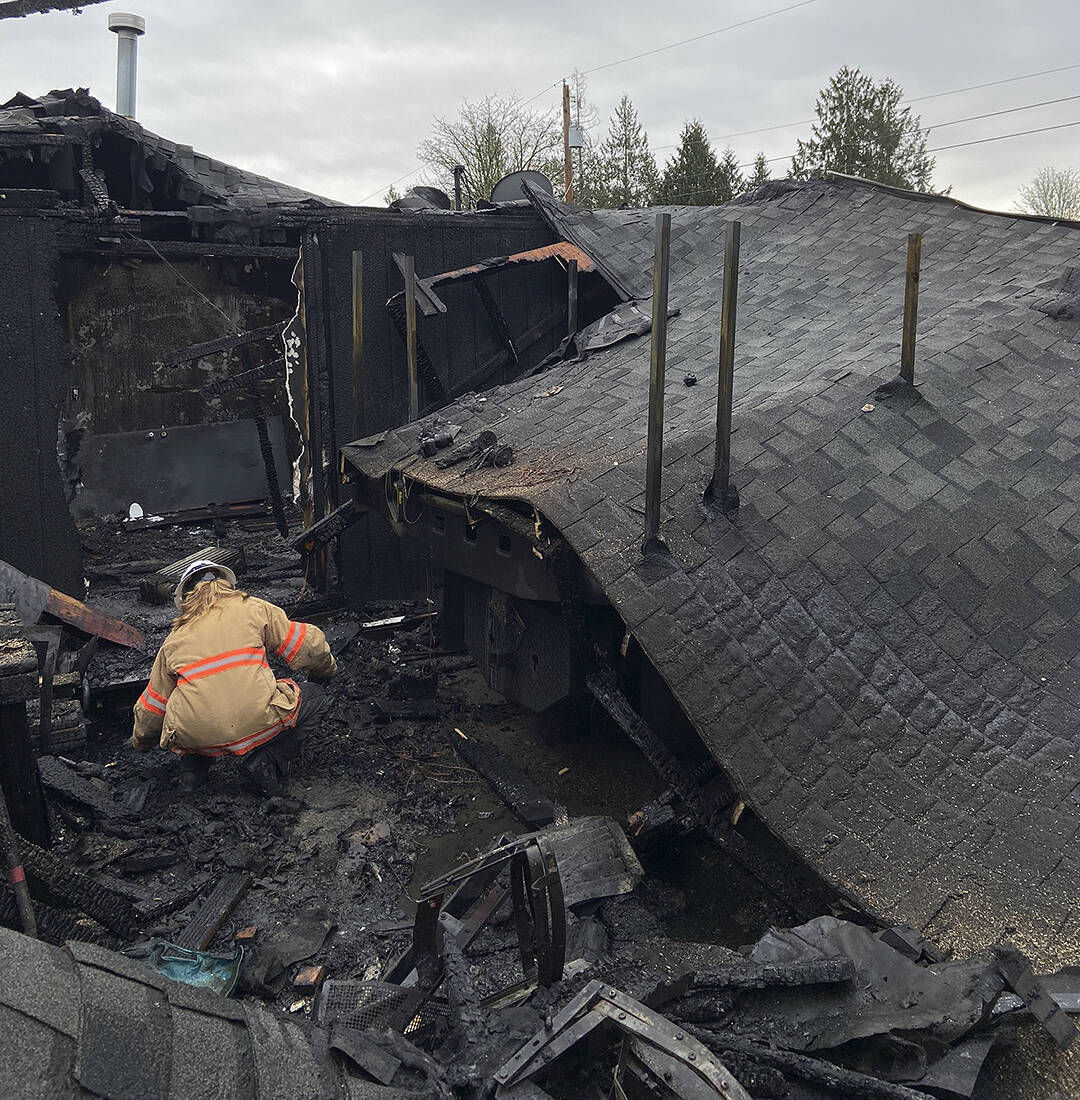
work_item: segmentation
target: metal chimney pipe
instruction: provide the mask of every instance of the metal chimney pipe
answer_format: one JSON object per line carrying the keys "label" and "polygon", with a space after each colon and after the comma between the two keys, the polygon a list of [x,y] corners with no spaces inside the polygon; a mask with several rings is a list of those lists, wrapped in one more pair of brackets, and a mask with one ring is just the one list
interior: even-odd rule
{"label": "metal chimney pipe", "polygon": [[145,19],[139,15],[126,13],[111,13],[108,17],[108,29],[118,35],[116,111],[119,115],[134,119],[136,110],[136,101],[138,37],[145,33]]}

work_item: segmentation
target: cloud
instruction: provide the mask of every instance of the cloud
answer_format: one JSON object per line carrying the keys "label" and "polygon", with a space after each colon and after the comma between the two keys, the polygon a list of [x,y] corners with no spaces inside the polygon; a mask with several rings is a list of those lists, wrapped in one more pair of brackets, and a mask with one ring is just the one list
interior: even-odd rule
{"label": "cloud", "polygon": [[[147,18],[148,32],[140,44],[139,119],[150,129],[226,161],[344,201],[379,200],[392,180],[419,167],[415,154],[435,115],[453,113],[460,100],[492,93],[537,96],[536,107],[558,107],[556,82],[575,68],[587,70],[780,7],[783,0],[736,0],[719,10],[692,0],[597,2],[585,5],[556,0],[542,6],[462,0],[452,7],[429,0],[362,6],[346,0],[186,0],[125,0],[87,8],[81,16],[59,13],[0,23],[0,66],[9,94],[85,84],[109,106],[114,100],[115,38],[104,27],[109,11],[135,9]],[[778,128],[730,140],[741,160],[788,155],[804,129],[778,125],[812,117],[816,92],[842,64],[857,65],[878,78],[892,75],[912,97],[1073,63],[1067,44],[1080,28],[1078,9],[1064,0],[1047,0],[1023,22],[1010,0],[911,0],[901,8],[849,0],[818,0],[802,9],[591,74],[589,91],[604,124],[623,91],[630,95],[662,163],[687,117],[699,117],[713,136],[770,126]],[[1043,164],[1080,165],[1074,131],[1062,130],[939,153],[935,182],[970,202],[1008,209],[1019,187]],[[926,125],[1074,94],[1079,70],[917,103]],[[1061,104],[934,131],[930,146],[951,144],[1075,120],[1074,104]]]}

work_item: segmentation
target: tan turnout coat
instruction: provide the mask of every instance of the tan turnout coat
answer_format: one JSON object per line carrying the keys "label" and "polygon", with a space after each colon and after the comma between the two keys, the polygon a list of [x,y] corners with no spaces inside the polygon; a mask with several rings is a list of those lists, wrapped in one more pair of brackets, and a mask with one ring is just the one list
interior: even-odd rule
{"label": "tan turnout coat", "polygon": [[239,596],[223,598],[200,617],[173,630],[164,641],[153,665],[150,681],[134,707],[133,745],[138,749],[150,748],[154,743],[177,752],[214,756],[243,754],[264,744],[296,723],[302,689],[291,679],[277,680],[267,661],[267,653],[274,653],[293,669],[320,676],[331,676],[337,668],[323,632],[313,625],[291,621],[282,609],[258,598]]}

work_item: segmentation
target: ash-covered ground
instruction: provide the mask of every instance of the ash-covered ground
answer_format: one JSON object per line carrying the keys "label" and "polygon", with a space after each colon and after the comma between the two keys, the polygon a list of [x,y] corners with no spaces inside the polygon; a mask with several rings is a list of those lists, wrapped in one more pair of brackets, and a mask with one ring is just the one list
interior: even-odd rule
{"label": "ash-covered ground", "polygon": [[[992,963],[960,964],[943,983],[929,955],[913,961],[880,947],[879,930],[841,923],[826,955],[847,935],[876,956],[856,961],[855,980],[827,986],[717,988],[714,983],[757,964],[731,949],[768,940],[771,927],[789,923],[791,912],[702,833],[676,829],[639,839],[627,817],[662,794],[662,780],[600,707],[531,715],[491,692],[468,656],[441,652],[433,603],[373,605],[351,613],[316,593],[297,570],[297,557],[264,525],[228,530],[227,541],[245,549],[239,586],[323,627],[340,662],[322,729],[305,743],[283,797],[269,799],[249,788],[236,760],[215,761],[207,785],[193,794],[180,791],[173,754],[130,748],[131,709],[175,610],[138,599],[138,579],[213,541],[210,531],[190,528],[137,532],[103,526],[88,536],[90,601],[147,632],[143,652],[102,645],[88,670],[88,746],[61,764],[102,796],[106,812],[50,791],[56,853],[94,881],[131,900],[141,916],[142,943],[181,940],[217,882],[232,871],[249,874],[252,882],[208,944],[211,951],[245,950],[235,995],[258,999],[299,1021],[313,1016],[316,988],[297,982],[305,968],[322,967],[322,981],[378,980],[410,945],[417,897],[424,883],[488,849],[494,838],[530,831],[456,751],[462,737],[494,745],[573,821],[599,814],[615,820],[633,839],[644,872],[632,888],[568,910],[565,978],[506,1009],[455,1004],[440,991],[424,1046],[437,1061],[403,1066],[393,1083],[425,1095],[487,1096],[494,1071],[594,977],[639,999],[652,998],[665,979],[694,969],[698,985],[663,1011],[714,1045],[756,1096],[794,1097],[951,1095],[946,1091],[910,1092],[912,1066],[881,1062],[885,1054],[932,1059],[979,1048],[966,1017],[987,985],[1001,989]],[[975,1096],[1055,1095],[1065,1066],[1045,1035],[1029,1025],[1015,1048],[1002,1027],[979,1083]],[[482,999],[522,979],[522,963],[510,905],[505,903],[464,955],[464,985]],[[613,1060],[570,1057],[543,1081],[553,1097],[608,1095]],[[928,1028],[908,1015],[919,998],[889,986],[900,979],[928,983],[941,1000],[940,1019]],[[109,946],[139,950],[83,918],[80,932]],[[813,1080],[835,1063],[858,1075],[843,1087]],[[415,626],[374,630],[362,624],[393,615],[412,615]],[[769,1060],[815,1052],[808,1065],[776,1068]],[[873,1011],[887,1015],[866,1031],[861,1018]]]}

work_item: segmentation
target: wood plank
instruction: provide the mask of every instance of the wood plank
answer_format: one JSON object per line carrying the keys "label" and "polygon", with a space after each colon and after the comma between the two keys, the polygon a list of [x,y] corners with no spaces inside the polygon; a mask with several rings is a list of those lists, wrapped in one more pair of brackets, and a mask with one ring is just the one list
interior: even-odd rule
{"label": "wood plank", "polygon": [[247,872],[230,872],[221,878],[217,885],[204,902],[191,922],[175,941],[176,945],[195,950],[205,950],[225,920],[250,886],[252,876]]}
{"label": "wood plank", "polygon": [[90,607],[79,600],[51,588],[46,599],[45,610],[58,619],[92,636],[98,636],[115,643],[133,648],[141,648],[146,640],[142,632],[122,620]]}

